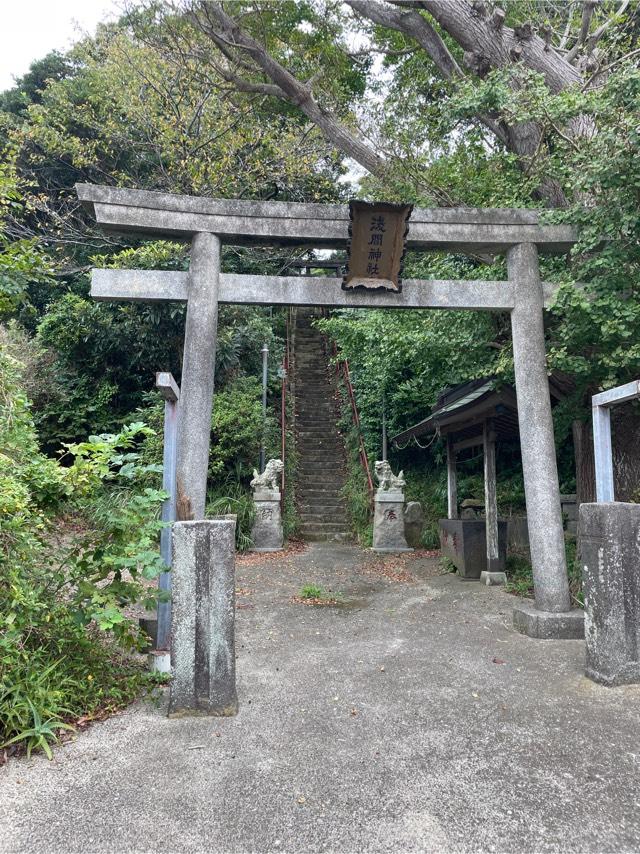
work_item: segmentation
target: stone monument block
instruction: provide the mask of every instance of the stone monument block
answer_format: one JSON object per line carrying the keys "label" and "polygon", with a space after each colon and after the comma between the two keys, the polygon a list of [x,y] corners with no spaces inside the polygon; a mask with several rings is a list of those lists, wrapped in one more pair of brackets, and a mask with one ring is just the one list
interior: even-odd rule
{"label": "stone monument block", "polygon": [[405,536],[408,546],[412,548],[420,548],[422,545],[422,535],[424,527],[424,516],[420,502],[408,502],[404,510],[404,524]]}
{"label": "stone monument block", "polygon": [[586,675],[595,682],[610,686],[640,682],[640,505],[619,502],[581,504],[579,516],[581,555],[585,603]]}
{"label": "stone monument block", "polygon": [[281,517],[281,494],[279,490],[268,490],[256,489],[253,496],[254,500],[255,516],[251,534],[253,545],[252,551],[259,552],[269,552],[278,551],[283,548],[283,531]]}
{"label": "stone monument block", "polygon": [[235,517],[208,520],[175,522],[172,529],[172,633],[171,660],[173,675],[170,690],[169,716],[206,715],[228,716],[236,714],[238,709],[235,675],[234,625],[235,615]]}
{"label": "stone monument block", "polygon": [[254,475],[251,484],[253,491],[255,518],[252,530],[253,552],[269,552],[278,551],[283,548],[283,533],[281,515],[281,494],[279,490],[279,480],[284,467],[282,461],[278,459],[270,459],[266,465],[264,471],[261,475],[254,468]]}
{"label": "stone monument block", "polygon": [[389,552],[393,553],[413,550],[407,545],[404,526],[404,496],[402,492],[382,492],[378,491],[375,496],[375,503],[373,533],[373,550],[379,552]]}
{"label": "stone monument block", "polygon": [[375,495],[373,534],[373,541],[372,546],[374,551],[394,553],[413,550],[407,544],[405,537],[404,508],[404,490],[405,483],[402,471],[397,476],[393,474],[388,462],[384,460],[375,462],[375,473],[379,483],[379,487]]}
{"label": "stone monument block", "polygon": [[[473,518],[455,519],[439,519],[439,529],[442,554],[450,559],[456,565],[458,577],[464,580],[480,580],[482,572],[487,571],[486,524],[486,519],[473,516]],[[499,566],[504,567],[506,560],[507,524],[505,520],[498,520],[498,548]]]}

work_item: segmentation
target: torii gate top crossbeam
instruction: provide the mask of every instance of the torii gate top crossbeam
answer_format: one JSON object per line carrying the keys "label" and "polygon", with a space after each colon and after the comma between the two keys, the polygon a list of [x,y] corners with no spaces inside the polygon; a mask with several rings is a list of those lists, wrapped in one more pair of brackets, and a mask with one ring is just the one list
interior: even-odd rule
{"label": "torii gate top crossbeam", "polygon": [[[224,241],[236,245],[305,245],[344,248],[349,238],[349,213],[347,205],[231,200],[223,200],[83,184],[76,184],[78,198],[103,228],[113,231],[144,233],[187,240],[197,233],[208,232],[216,234]],[[502,253],[515,244],[534,243],[542,254],[565,254],[577,238],[574,227],[569,225],[540,225],[537,211],[517,209],[441,208],[431,209],[415,208],[412,214],[407,239],[409,249],[444,250],[466,253]]]}

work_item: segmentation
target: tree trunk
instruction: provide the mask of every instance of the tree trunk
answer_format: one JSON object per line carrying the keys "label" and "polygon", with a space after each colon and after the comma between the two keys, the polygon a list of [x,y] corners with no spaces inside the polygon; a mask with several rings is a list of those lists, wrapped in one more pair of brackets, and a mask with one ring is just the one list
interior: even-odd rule
{"label": "tree trunk", "polygon": [[588,502],[594,502],[596,498],[595,485],[595,470],[592,428],[590,424],[576,419],[572,424],[573,432],[574,450],[576,473],[576,492],[577,504]]}

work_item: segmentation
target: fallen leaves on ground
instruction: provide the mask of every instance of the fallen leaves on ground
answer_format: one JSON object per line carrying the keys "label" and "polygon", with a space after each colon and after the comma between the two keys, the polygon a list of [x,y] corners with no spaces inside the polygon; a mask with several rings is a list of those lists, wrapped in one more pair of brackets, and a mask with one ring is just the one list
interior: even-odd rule
{"label": "fallen leaves on ground", "polygon": [[418,580],[410,571],[410,564],[415,561],[430,558],[437,558],[440,554],[439,550],[414,550],[416,551],[393,555],[377,555],[367,560],[361,565],[360,570],[364,575],[375,576],[381,576],[392,582],[399,583],[411,583]]}
{"label": "fallen leaves on ground", "polygon": [[295,595],[291,597],[291,602],[298,604],[316,606],[335,606],[342,603],[336,598],[316,598],[302,597]]}
{"label": "fallen leaves on ground", "polygon": [[308,544],[302,541],[293,540],[289,542],[286,548],[276,552],[248,552],[236,554],[236,565],[241,566],[251,566],[261,564],[267,562],[282,561],[288,558],[304,552],[308,549]]}

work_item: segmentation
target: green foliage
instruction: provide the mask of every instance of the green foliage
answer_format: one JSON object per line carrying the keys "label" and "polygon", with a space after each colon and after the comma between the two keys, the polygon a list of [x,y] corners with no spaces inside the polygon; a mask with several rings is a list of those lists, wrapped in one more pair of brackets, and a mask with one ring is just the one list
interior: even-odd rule
{"label": "green foliage", "polygon": [[39,286],[50,284],[53,270],[51,263],[35,239],[10,239],[8,235],[8,223],[11,218],[26,214],[28,207],[25,198],[25,186],[18,173],[16,164],[17,154],[12,147],[0,145],[0,321],[14,314],[24,304],[28,288],[34,284]]}
{"label": "green foliage", "polygon": [[[534,590],[532,569],[528,554],[523,552],[512,552],[507,557],[505,569],[507,576],[506,590],[520,596],[533,597]],[[573,605],[584,608],[584,596],[582,588],[582,570],[577,556],[575,538],[565,537],[565,549],[570,593]]]}
{"label": "green foliage", "polygon": [[[29,403],[21,388],[21,365],[0,346],[0,741],[6,743],[24,742],[28,751],[48,747],[69,719],[128,703],[144,683],[143,675],[117,652],[113,643],[125,648],[136,647],[140,639],[136,624],[123,613],[122,608],[136,602],[155,607],[157,593],[148,584],[163,568],[158,555],[157,536],[161,524],[156,517],[164,493],[137,485],[146,468],[139,466],[135,444],[149,429],[138,423],[115,435],[104,435],[67,448],[72,465],[64,467],[42,455],[38,448]],[[60,538],[52,513],[75,511],[76,524]],[[106,645],[102,637],[106,633],[114,640]]]}
{"label": "green foliage", "polygon": [[404,312],[344,310],[318,322],[319,327],[337,342],[340,357],[348,359],[367,449],[370,455],[379,454],[383,395],[385,400],[388,430],[391,435],[423,418],[444,387],[491,372],[496,352],[487,345],[493,338],[495,321],[488,315],[477,316],[466,312]]}
{"label": "green foliage", "polygon": [[301,599],[314,600],[321,600],[327,598],[326,593],[323,587],[313,584],[307,584],[300,589],[299,596]]}
{"label": "green foliage", "polygon": [[[263,432],[263,422],[261,396],[261,386],[258,380],[248,377],[244,377],[217,393],[212,418],[212,439],[209,466],[209,477],[214,482],[219,482],[232,473],[235,475],[236,480],[247,479],[257,465]],[[277,442],[275,420],[268,412],[267,429],[267,443],[270,455],[278,455],[276,451]]]}
{"label": "green foliage", "polygon": [[25,742],[27,751],[27,757],[30,758],[33,749],[42,749],[50,761],[53,757],[49,742],[59,742],[59,731],[64,730],[74,730],[71,725],[61,722],[58,716],[53,717],[43,721],[39,712],[28,698],[27,702],[32,720],[32,726],[21,730],[19,734],[5,742],[3,746],[7,747],[19,741]]}
{"label": "green foliage", "polygon": [[454,574],[457,572],[457,568],[455,564],[452,560],[447,557],[440,557],[440,565],[443,574]]}
{"label": "green foliage", "polygon": [[247,485],[231,481],[229,481],[208,492],[206,511],[207,517],[231,514],[236,515],[236,548],[240,551],[245,551],[251,548],[253,544],[251,537],[251,532],[255,514],[254,504],[251,492]]}

